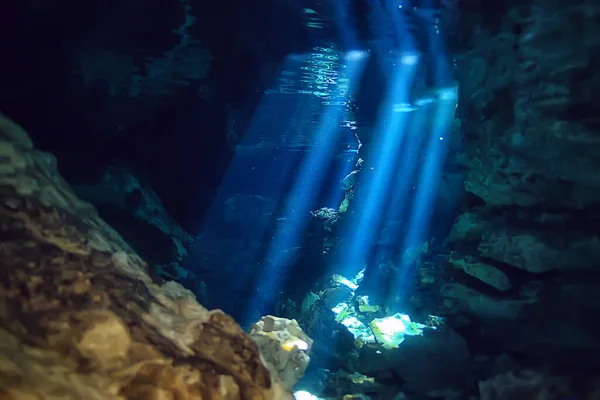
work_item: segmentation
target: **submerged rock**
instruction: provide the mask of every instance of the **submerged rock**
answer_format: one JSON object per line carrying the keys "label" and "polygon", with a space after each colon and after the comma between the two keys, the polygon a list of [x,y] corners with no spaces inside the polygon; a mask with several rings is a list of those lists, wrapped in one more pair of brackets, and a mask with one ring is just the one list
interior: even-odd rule
{"label": "submerged rock", "polygon": [[450,257],[450,263],[456,267],[461,269],[466,273],[495,288],[501,291],[509,290],[513,286],[506,274],[499,269],[495,267],[470,256],[462,257]]}
{"label": "submerged rock", "polygon": [[[559,377],[549,377],[535,371],[523,371],[518,373],[510,373],[499,375],[479,383],[480,396],[482,400],[508,399],[515,400],[539,398],[555,399],[566,398],[572,398],[572,390],[567,382]],[[590,399],[596,398],[592,396]]]}
{"label": "submerged rock", "polygon": [[[456,8],[456,29],[448,40],[455,59],[455,77],[459,82],[459,103],[456,114],[461,123],[462,145],[457,155],[464,172],[465,189],[472,194],[467,209],[456,219],[446,243],[456,252],[450,261],[453,265],[439,290],[447,316],[472,319],[468,340],[472,342],[490,342],[506,351],[511,350],[534,365],[595,374],[598,369],[598,330],[589,317],[598,313],[598,295],[600,291],[598,213],[600,201],[600,143],[599,104],[594,95],[600,87],[595,61],[600,50],[599,22],[600,4],[592,1],[548,2],[537,0],[508,0],[500,2],[468,1]],[[588,361],[581,364],[582,354]]]}
{"label": "submerged rock", "polygon": [[0,292],[0,385],[6,398],[14,399],[36,398],[135,399],[157,398],[214,399],[292,399],[291,395],[276,382],[262,361],[257,344],[230,317],[218,310],[211,311],[198,304],[193,294],[174,282],[162,284],[153,281],[148,273],[148,266],[116,232],[101,219],[91,205],[78,199],[56,170],[56,161],[51,155],[36,150],[26,133],[2,116],[0,120],[0,234],[3,238],[0,249],[3,267],[0,271],[3,288]]}
{"label": "submerged rock", "polygon": [[533,273],[540,273],[556,269],[563,270],[574,270],[583,269],[600,270],[600,235],[588,236],[577,236],[562,232],[549,235],[543,232],[522,229],[520,230],[503,230],[486,232],[483,236],[478,248],[479,253],[483,256],[502,262]]}
{"label": "submerged rock", "polygon": [[598,21],[598,5],[588,1],[554,2],[509,0],[487,8],[482,1],[466,3],[460,6],[458,28],[452,45],[456,58],[456,77],[460,84],[458,113],[465,139],[460,157],[465,173],[465,188],[491,205],[580,209],[598,203],[600,190],[600,147],[598,115],[599,108],[594,95],[600,85],[595,73],[593,57],[600,49]]}
{"label": "submerged rock", "polygon": [[187,255],[188,251],[194,240],[166,211],[159,196],[153,191],[150,185],[146,180],[141,178],[132,170],[116,168],[108,168],[104,173],[101,181],[93,184],[82,184],[73,186],[75,193],[81,198],[92,203],[99,211],[101,216],[116,229],[135,250],[156,268],[160,275],[172,279],[186,278],[189,272],[183,269],[180,264]]}
{"label": "submerged rock", "polygon": [[423,335],[406,337],[405,341],[398,348],[383,352],[383,356],[400,376],[407,381],[407,388],[425,394],[444,389],[460,388],[464,386],[470,359],[470,355],[465,339],[451,329],[423,331]]}
{"label": "submerged rock", "polygon": [[261,352],[272,374],[277,377],[283,388],[291,391],[295,384],[301,379],[310,360],[309,355],[313,342],[302,330],[299,326],[296,320],[292,320],[270,316],[264,316],[250,328],[250,335],[258,345]]}

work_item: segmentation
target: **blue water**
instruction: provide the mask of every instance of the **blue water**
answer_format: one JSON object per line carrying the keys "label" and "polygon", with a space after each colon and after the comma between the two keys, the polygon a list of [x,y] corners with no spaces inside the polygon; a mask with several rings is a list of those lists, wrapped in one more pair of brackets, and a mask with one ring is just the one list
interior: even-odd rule
{"label": "blue water", "polygon": [[[379,39],[361,48],[349,49],[340,42],[320,41],[307,53],[289,54],[281,64],[278,77],[264,93],[253,117],[235,149],[235,155],[200,235],[202,244],[189,259],[190,269],[210,270],[210,265],[225,265],[216,273],[203,277],[209,288],[221,288],[218,293],[211,293],[205,301],[209,307],[220,307],[242,321],[269,310],[289,288],[289,280],[315,279],[325,271],[316,265],[321,243],[310,241],[323,232],[315,231],[309,211],[325,207],[338,208],[344,196],[341,180],[355,168],[360,143],[368,145],[377,141],[376,113],[404,54],[393,50],[396,46],[390,26],[380,25]],[[419,41],[415,40],[415,54],[420,54],[423,60],[403,102],[392,105],[392,113],[404,114],[409,118],[421,108],[432,108],[441,98],[445,85],[431,85],[435,71],[425,53],[419,53]],[[317,32],[330,29],[330,22],[320,17],[317,9],[306,10],[307,22]],[[430,22],[429,29],[435,31],[435,13],[425,13]],[[356,76],[353,66],[364,60],[365,70]],[[306,171],[305,164],[312,159],[320,164]],[[239,308],[239,301],[245,301],[252,310]],[[247,301],[265,302],[261,305],[249,306]],[[297,269],[304,261],[314,264]],[[312,258],[302,259],[303,254],[312,254]]]}

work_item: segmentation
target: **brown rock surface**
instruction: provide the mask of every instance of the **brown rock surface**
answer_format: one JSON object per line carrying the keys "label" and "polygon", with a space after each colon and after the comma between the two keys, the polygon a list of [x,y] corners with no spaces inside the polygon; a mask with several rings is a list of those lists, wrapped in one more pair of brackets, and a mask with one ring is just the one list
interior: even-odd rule
{"label": "brown rock surface", "polygon": [[218,310],[210,311],[198,304],[193,294],[176,283],[155,282],[148,273],[146,265],[110,226],[100,219],[93,207],[77,198],[58,172],[54,156],[35,150],[26,132],[0,115],[0,248],[2,264],[0,277],[0,399],[289,399],[293,397],[273,381],[262,360],[256,345],[231,318]]}

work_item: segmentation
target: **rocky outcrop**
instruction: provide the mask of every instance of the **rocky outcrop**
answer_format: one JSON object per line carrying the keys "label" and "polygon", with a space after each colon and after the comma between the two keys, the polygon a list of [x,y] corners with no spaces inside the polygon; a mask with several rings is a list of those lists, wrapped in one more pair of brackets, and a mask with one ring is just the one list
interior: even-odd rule
{"label": "rocky outcrop", "polygon": [[600,106],[593,96],[600,88],[600,80],[594,71],[600,55],[600,5],[591,1],[549,2],[537,0],[517,1],[506,0],[492,3],[484,1],[459,1],[455,36],[451,40],[456,62],[456,77],[460,84],[458,114],[464,141],[458,157],[463,168],[466,190],[480,198],[455,221],[447,242],[452,251],[451,262],[456,268],[449,283],[441,289],[446,312],[453,316],[465,312],[477,321],[479,334],[530,360],[543,361],[551,365],[575,365],[578,354],[600,355],[600,346],[594,338],[600,333],[586,317],[599,312],[597,291],[600,287],[600,234],[598,230],[600,197]]}
{"label": "rocky outcrop", "polygon": [[600,86],[600,80],[594,72],[600,48],[599,5],[583,0],[568,2],[530,1],[500,1],[494,10],[485,1],[463,2],[460,29],[455,43],[456,61],[456,76],[460,83],[459,114],[461,118],[465,149],[461,156],[466,175],[466,188],[489,204],[581,209],[587,206],[598,205],[600,197],[600,121],[597,117],[600,108],[593,95]]}
{"label": "rocky outcrop", "polygon": [[196,233],[215,195],[232,156],[229,138],[241,141],[262,94],[279,73],[282,60],[291,53],[305,53],[314,47],[310,28],[305,25],[305,6],[286,1],[269,0],[259,5],[237,0],[230,4],[185,0],[177,0],[165,5],[160,1],[125,0],[118,3],[85,3],[74,1],[47,3],[28,0],[8,4],[4,14],[11,16],[1,27],[0,42],[3,52],[0,80],[0,109],[21,123],[40,149],[53,153],[60,159],[61,173],[70,184],[91,184],[106,167],[117,165],[135,169],[148,177],[168,212],[187,232]]}
{"label": "rocky outcrop", "polygon": [[118,231],[131,246],[163,276],[170,279],[186,278],[188,273],[179,266],[183,260],[188,254],[188,250],[194,242],[194,238],[179,225],[166,211],[159,196],[153,191],[148,181],[141,178],[132,170],[117,168],[108,168],[99,182],[92,184],[85,184],[73,185],[74,192],[81,198],[92,203],[98,210],[103,219]]}
{"label": "rocky outcrop", "polygon": [[292,320],[270,316],[264,316],[250,328],[249,334],[258,345],[267,365],[273,376],[277,377],[283,388],[291,391],[296,383],[302,378],[310,360],[309,355],[313,342],[301,329],[296,320]]}
{"label": "rocky outcrop", "polygon": [[292,399],[291,395],[275,381],[262,361],[257,345],[231,318],[218,310],[210,311],[197,303],[192,293],[174,282],[164,283],[153,281],[148,273],[148,266],[115,231],[102,220],[91,205],[78,199],[57,171],[55,159],[50,155],[36,150],[25,132],[5,118],[0,118],[0,234],[3,238],[0,249],[2,259],[0,301],[0,395],[8,399],[47,399],[70,398],[103,399],[208,399]]}
{"label": "rocky outcrop", "polygon": [[[482,400],[489,400],[510,399],[517,400],[521,399],[546,398],[558,399],[561,398],[569,398],[573,390],[569,387],[568,383],[559,377],[547,377],[535,371],[523,371],[517,374],[510,373],[499,375],[479,383],[480,394]],[[590,399],[594,399],[595,393],[590,396]]]}

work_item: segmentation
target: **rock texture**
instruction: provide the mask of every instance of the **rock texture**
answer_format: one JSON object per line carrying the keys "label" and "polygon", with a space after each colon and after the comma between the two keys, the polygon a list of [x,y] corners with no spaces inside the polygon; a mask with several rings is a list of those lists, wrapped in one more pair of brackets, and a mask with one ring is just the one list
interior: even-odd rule
{"label": "rock texture", "polygon": [[0,109],[24,126],[39,148],[59,157],[62,175],[72,184],[93,184],[107,166],[125,166],[142,172],[152,183],[152,188],[160,197],[167,211],[184,229],[193,234],[200,230],[200,221],[210,206],[232,157],[230,145],[241,141],[263,93],[280,73],[280,64],[290,53],[306,53],[316,45],[306,20],[316,15],[303,12],[319,2],[310,0],[305,4],[276,0],[268,0],[259,4],[238,0],[218,3],[194,0],[176,0],[166,4],[159,0],[124,0],[117,3],[67,1],[41,3],[35,0],[6,3],[0,28],[0,46],[3,50],[0,84]]}
{"label": "rock texture", "polygon": [[166,211],[159,196],[154,192],[148,180],[141,177],[135,171],[122,168],[108,168],[100,181],[93,184],[71,185],[78,197],[93,204],[98,210],[101,217],[105,220],[149,263],[158,271],[160,275],[168,279],[179,279],[188,277],[189,273],[181,267],[182,260],[188,255],[188,251],[194,242],[194,238],[179,225]]}
{"label": "rock texture", "polygon": [[292,320],[270,316],[264,316],[250,328],[250,335],[258,345],[267,365],[274,376],[278,377],[279,381],[284,388],[291,391],[296,383],[302,378],[310,360],[309,355],[313,342],[301,329],[296,320]]}
{"label": "rock texture", "polygon": [[452,44],[456,62],[456,76],[460,85],[458,115],[464,139],[458,157],[464,169],[466,190],[478,198],[455,222],[447,242],[453,251],[451,261],[458,271],[452,273],[454,279],[441,292],[447,311],[455,315],[465,311],[481,325],[478,332],[501,343],[505,349],[562,367],[585,368],[575,361],[580,354],[600,354],[600,347],[596,339],[600,332],[588,319],[599,312],[600,266],[600,212],[600,104],[593,97],[600,88],[599,74],[594,73],[600,57],[600,3],[582,0],[565,2],[535,0],[490,2],[476,0],[458,2],[458,18]]}
{"label": "rock texture", "polygon": [[151,280],[146,265],[112,228],[100,219],[92,206],[79,200],[57,171],[55,159],[51,155],[35,150],[26,132],[2,116],[0,120],[0,224],[2,268],[0,274],[0,397],[7,399],[174,399],[289,399],[293,397],[275,382],[262,360],[257,346],[232,319],[220,311],[209,311],[197,303],[192,293],[173,282],[164,283]]}
{"label": "rock texture", "polygon": [[594,72],[600,52],[599,28],[600,6],[584,0],[570,2],[512,1],[497,2],[496,10],[483,1],[464,2],[457,45],[457,77],[460,83],[459,111],[463,124],[463,132],[468,138],[465,142],[466,150],[461,158],[466,170],[466,188],[489,204],[578,209],[597,204],[600,198],[600,107],[593,97],[600,84],[600,80]]}

